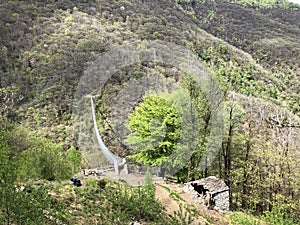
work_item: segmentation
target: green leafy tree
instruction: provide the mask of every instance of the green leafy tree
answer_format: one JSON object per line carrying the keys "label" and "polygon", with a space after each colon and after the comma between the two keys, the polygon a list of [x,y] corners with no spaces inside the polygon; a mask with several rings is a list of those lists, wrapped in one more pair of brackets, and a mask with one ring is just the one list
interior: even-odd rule
{"label": "green leafy tree", "polygon": [[18,178],[37,178],[51,180],[58,180],[67,178],[71,176],[71,170],[67,162],[65,154],[63,150],[62,144],[53,143],[53,142],[37,134],[29,135],[29,141],[27,149],[18,155],[18,163],[19,171]]}
{"label": "green leafy tree", "polygon": [[3,137],[6,136],[0,130],[0,198],[0,224],[45,224],[45,218],[43,214],[43,210],[47,205],[45,202],[47,197],[45,191],[41,189],[34,190],[31,194],[26,191],[26,187],[16,184],[17,174],[18,171],[16,166],[15,159],[11,157],[11,152]]}
{"label": "green leafy tree", "polygon": [[129,117],[129,122],[128,126],[132,133],[127,137],[127,142],[137,150],[133,155],[129,156],[138,162],[147,165],[161,165],[171,155],[173,150],[176,148],[177,142],[180,136],[180,128],[181,122],[179,118],[178,113],[172,104],[164,98],[154,95],[149,95],[144,98],[143,101]]}
{"label": "green leafy tree", "polygon": [[144,98],[142,102],[129,117],[129,121],[128,126],[132,133],[127,138],[127,142],[135,149],[135,153],[129,157],[142,164],[155,166],[160,165],[161,167],[161,175],[164,176],[165,171],[172,173],[178,173],[177,175],[181,176],[180,174],[186,175],[184,171],[192,155],[192,151],[197,147],[199,132],[198,110],[195,108],[188,91],[185,89],[181,88],[171,93],[162,92],[158,94],[150,94]]}
{"label": "green leafy tree", "polygon": [[[197,143],[194,149],[193,154],[190,158],[189,165],[187,165],[180,170],[178,175],[185,180],[189,180],[193,178],[197,179],[201,176],[200,171],[201,171],[199,167],[203,152],[204,152],[207,146],[208,138],[210,130],[210,126],[211,118],[212,117],[208,102],[205,95],[202,90],[197,83],[197,82],[192,76],[188,75],[184,75],[180,83],[181,87],[188,91],[188,95],[191,100],[190,104],[185,108],[188,109],[192,112],[194,110],[197,115],[198,116],[191,122],[197,126],[197,129],[193,129],[192,133],[193,133]],[[205,178],[207,175],[207,169],[205,169],[204,174]],[[196,119],[198,121],[193,121]]]}
{"label": "green leafy tree", "polygon": [[72,171],[72,175],[73,174],[79,171],[81,163],[81,155],[79,151],[77,150],[72,146],[67,152],[66,154],[66,158]]}

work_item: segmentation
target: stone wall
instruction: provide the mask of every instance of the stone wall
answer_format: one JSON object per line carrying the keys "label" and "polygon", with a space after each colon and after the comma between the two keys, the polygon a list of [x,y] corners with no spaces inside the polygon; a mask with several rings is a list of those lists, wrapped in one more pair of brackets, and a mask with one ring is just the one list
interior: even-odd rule
{"label": "stone wall", "polygon": [[230,190],[219,193],[214,197],[213,196],[214,200],[214,208],[220,211],[229,211],[230,207],[229,200],[229,191]]}
{"label": "stone wall", "polygon": [[197,202],[206,206],[209,208],[213,208],[220,211],[229,211],[229,189],[227,185],[221,180],[213,176],[212,176],[198,180],[189,182],[185,184],[183,190],[190,195],[191,198],[197,199]]}

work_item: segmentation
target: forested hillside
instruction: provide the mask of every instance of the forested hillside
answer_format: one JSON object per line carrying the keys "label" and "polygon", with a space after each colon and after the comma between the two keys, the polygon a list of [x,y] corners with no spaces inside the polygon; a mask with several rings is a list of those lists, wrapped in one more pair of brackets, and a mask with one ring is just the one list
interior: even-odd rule
{"label": "forested hillside", "polygon": [[[177,66],[157,60],[138,62],[117,69],[99,89],[87,94],[96,96],[97,122],[105,144],[113,153],[135,165],[158,166],[167,171],[172,169],[169,165],[179,168],[174,175],[179,183],[214,175],[225,181],[230,189],[230,205],[233,212],[226,223],[211,220],[209,224],[300,224],[300,210],[300,47],[300,6],[285,1],[165,0],[121,0],[117,1],[99,0],[57,0],[38,1],[2,0],[0,4],[0,135],[0,190],[0,221],[6,224],[127,224],[133,221],[139,221],[143,224],[179,224],[188,218],[181,214],[170,216],[155,199],[153,185],[138,189],[130,187],[123,192],[124,186],[110,181],[97,182],[88,180],[86,189],[68,187],[66,180],[82,169],[91,166],[82,153],[93,148],[96,152],[97,146],[78,144],[95,138],[78,133],[75,97],[94,63],[105,64],[101,59],[124,46],[135,46],[136,50],[142,52],[151,49],[151,43],[163,44],[158,54],[163,58],[163,50],[171,46],[177,55],[176,49],[185,49],[181,55],[191,53],[211,78],[206,86],[197,80],[194,75]],[[223,112],[218,129],[223,135],[211,162],[206,154],[214,139],[215,117],[219,112]],[[157,88],[156,79],[164,81],[169,88],[174,85],[181,90],[170,93],[165,86],[155,93],[143,91],[152,86]],[[137,98],[127,100],[120,109],[116,102],[124,96],[124,90]],[[147,79],[154,83],[144,86],[142,94],[132,85]],[[100,187],[110,191],[94,195],[94,190]],[[100,202],[106,202],[98,210],[92,208]],[[127,211],[122,202],[132,202]],[[188,215],[196,218],[199,214],[194,212]],[[19,191],[24,186],[31,191]],[[145,209],[135,210],[142,204]],[[185,120],[187,114],[192,116]]]}

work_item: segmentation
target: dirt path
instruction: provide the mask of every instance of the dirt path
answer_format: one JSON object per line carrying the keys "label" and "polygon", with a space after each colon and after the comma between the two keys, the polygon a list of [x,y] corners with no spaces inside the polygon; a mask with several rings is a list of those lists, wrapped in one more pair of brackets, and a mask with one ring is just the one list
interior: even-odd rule
{"label": "dirt path", "polygon": [[168,214],[173,214],[174,211],[178,211],[180,209],[179,206],[178,202],[177,202],[172,198],[171,197],[168,191],[160,185],[156,185],[156,196],[158,200],[162,202],[163,205],[166,209]]}
{"label": "dirt path", "polygon": [[[166,209],[168,214],[173,215],[174,212],[180,209],[179,205],[182,204],[183,208],[183,213],[185,213],[185,208],[190,206],[190,205],[194,206],[199,215],[195,219],[192,224],[193,225],[211,224],[220,225],[229,225],[229,219],[227,215],[219,212],[215,210],[210,210],[200,204],[196,202],[196,200],[191,198],[187,193],[183,192],[183,189],[177,185],[171,184],[159,183],[161,184],[156,184],[156,195],[158,200],[161,201],[163,205]],[[178,194],[181,200],[174,200],[170,194],[170,191],[172,191]]]}

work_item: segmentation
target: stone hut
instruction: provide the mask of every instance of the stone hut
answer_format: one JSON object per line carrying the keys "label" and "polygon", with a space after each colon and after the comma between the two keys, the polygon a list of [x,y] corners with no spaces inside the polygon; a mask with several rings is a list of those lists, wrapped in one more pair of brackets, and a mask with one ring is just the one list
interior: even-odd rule
{"label": "stone hut", "polygon": [[202,203],[208,207],[223,211],[229,211],[229,188],[225,183],[225,182],[219,179],[214,176],[209,177],[198,180],[189,182],[184,185],[184,190],[187,194],[188,192],[192,198],[197,198],[198,202]]}

